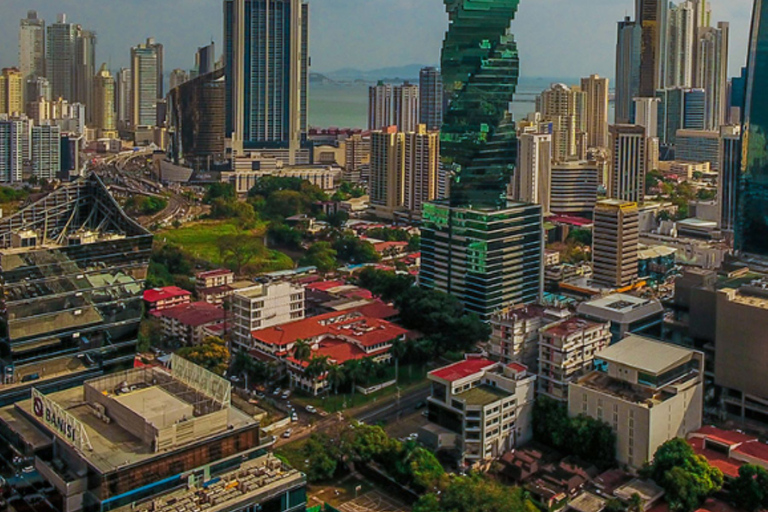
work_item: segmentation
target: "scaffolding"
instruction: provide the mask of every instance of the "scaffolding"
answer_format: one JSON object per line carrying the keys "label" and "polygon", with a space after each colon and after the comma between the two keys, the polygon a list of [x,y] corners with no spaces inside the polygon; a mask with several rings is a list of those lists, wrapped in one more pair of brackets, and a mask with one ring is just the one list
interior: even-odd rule
{"label": "scaffolding", "polygon": [[188,386],[209,397],[227,408],[231,406],[231,383],[225,379],[173,353],[170,362],[171,370],[174,377]]}

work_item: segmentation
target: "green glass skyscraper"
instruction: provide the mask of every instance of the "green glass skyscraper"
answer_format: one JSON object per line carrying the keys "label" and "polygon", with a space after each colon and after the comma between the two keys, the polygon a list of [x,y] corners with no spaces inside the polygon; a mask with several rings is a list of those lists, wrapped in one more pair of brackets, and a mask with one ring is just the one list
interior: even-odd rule
{"label": "green glass skyscraper", "polygon": [[768,88],[768,2],[761,0],[755,0],[747,66],[745,106],[744,110],[742,143],[743,147],[742,173],[739,191],[736,233],[736,248],[739,252],[764,258],[768,256],[768,99],[764,93]]}

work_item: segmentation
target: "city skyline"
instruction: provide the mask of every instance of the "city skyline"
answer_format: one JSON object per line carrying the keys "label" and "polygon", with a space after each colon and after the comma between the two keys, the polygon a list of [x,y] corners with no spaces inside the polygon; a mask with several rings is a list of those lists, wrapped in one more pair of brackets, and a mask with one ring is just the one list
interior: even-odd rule
{"label": "city skyline", "polygon": [[[18,25],[29,9],[36,9],[48,25],[59,12],[66,12],[70,21],[98,33],[97,65],[105,61],[111,70],[129,66],[130,48],[148,37],[153,37],[166,46],[166,70],[193,68],[195,50],[213,40],[219,45],[222,40],[222,7],[220,2],[207,0],[175,0],[159,4],[141,0],[106,6],[95,0],[5,0],[3,9],[7,16],[0,18],[0,68],[18,65]],[[367,70],[413,64],[434,65],[438,63],[441,41],[448,25],[441,0],[373,0],[366,2],[351,0],[324,0],[315,4],[310,22],[312,71],[325,73],[344,68]],[[632,0],[590,0],[576,3],[565,0],[547,0],[543,2],[522,1],[514,28],[520,49],[522,77],[577,77],[597,73],[612,79],[614,74],[616,23],[634,11]],[[752,5],[752,0],[714,0],[712,22],[727,21],[732,25],[729,75],[733,76],[745,62]],[[351,27],[338,24],[341,18],[360,21]],[[186,23],[175,26],[171,20],[179,18],[180,8]],[[579,55],[563,51],[563,47],[584,49]],[[339,41],[355,41],[340,51]],[[386,37],[387,45],[379,44]],[[559,13],[553,20],[551,12]]]}

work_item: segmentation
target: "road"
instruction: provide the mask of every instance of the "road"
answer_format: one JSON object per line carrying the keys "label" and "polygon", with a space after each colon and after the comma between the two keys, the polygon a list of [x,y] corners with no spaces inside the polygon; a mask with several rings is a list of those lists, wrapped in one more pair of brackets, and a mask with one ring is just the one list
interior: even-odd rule
{"label": "road", "polygon": [[417,410],[417,405],[421,402],[425,401],[430,394],[430,387],[423,387],[415,390],[401,396],[399,400],[395,397],[386,402],[375,407],[368,408],[356,414],[355,418],[368,424],[385,423],[397,419],[402,416],[407,415]]}

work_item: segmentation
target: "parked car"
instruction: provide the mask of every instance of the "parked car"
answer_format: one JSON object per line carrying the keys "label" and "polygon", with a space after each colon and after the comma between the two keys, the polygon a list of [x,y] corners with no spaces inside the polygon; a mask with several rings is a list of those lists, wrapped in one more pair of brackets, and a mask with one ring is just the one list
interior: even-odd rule
{"label": "parked car", "polygon": [[312,414],[313,414],[317,413],[317,409],[313,406],[311,405],[307,405],[306,407],[306,411]]}
{"label": "parked car", "polygon": [[290,437],[292,433],[292,429],[287,429],[282,435],[283,438],[290,438]]}
{"label": "parked car", "polygon": [[273,390],[272,394],[276,396],[279,396],[281,392],[282,391],[280,387],[278,387]]}
{"label": "parked car", "polygon": [[296,412],[293,412],[291,415],[291,420],[294,422],[298,421],[298,416]]}
{"label": "parked car", "polygon": [[286,391],[282,393],[281,397],[283,400],[287,400],[291,395],[291,394],[290,390],[286,390]]}

